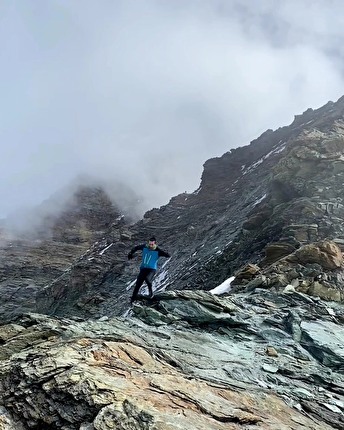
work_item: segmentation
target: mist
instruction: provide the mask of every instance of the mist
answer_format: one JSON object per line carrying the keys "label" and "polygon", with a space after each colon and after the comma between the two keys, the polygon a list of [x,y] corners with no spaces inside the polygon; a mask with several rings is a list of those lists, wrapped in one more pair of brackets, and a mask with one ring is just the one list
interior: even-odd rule
{"label": "mist", "polygon": [[[291,123],[295,114],[300,114],[309,107],[316,108],[343,95],[344,73],[344,31],[341,21],[344,11],[343,1],[291,1],[179,0],[168,1],[148,0],[82,0],[8,0],[0,3],[0,83],[1,87],[0,116],[1,167],[0,172],[0,218],[37,205],[59,190],[67,190],[76,177],[87,174],[97,183],[105,183],[111,190],[111,184],[123,183],[142,198],[141,211],[164,204],[173,196],[184,191],[192,191],[198,187],[203,163],[209,158],[221,155],[232,148],[245,145],[269,128],[276,128]],[[124,199],[117,188],[113,198]],[[54,203],[51,210],[58,211]]]}

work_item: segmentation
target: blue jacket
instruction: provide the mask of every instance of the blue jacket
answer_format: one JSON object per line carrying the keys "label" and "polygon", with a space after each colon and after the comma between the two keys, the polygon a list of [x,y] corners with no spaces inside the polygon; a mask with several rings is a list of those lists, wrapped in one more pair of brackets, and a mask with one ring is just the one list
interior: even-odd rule
{"label": "blue jacket", "polygon": [[131,258],[136,251],[141,250],[142,250],[142,260],[140,268],[154,269],[156,271],[159,257],[164,257],[169,258],[170,254],[162,250],[158,247],[154,249],[150,249],[146,244],[142,244],[142,245],[135,246],[130,252],[128,255],[128,258]]}

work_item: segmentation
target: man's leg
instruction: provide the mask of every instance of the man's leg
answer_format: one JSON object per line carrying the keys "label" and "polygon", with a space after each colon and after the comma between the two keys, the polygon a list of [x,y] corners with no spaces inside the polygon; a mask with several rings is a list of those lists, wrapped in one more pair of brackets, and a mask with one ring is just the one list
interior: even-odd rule
{"label": "man's leg", "polygon": [[146,283],[148,287],[149,293],[149,297],[153,297],[153,293],[152,284],[153,278],[156,272],[154,269],[151,269],[147,274],[145,280]]}
{"label": "man's leg", "polygon": [[137,278],[133,293],[131,298],[131,302],[135,301],[140,288],[145,280],[146,275],[145,271],[141,269]]}

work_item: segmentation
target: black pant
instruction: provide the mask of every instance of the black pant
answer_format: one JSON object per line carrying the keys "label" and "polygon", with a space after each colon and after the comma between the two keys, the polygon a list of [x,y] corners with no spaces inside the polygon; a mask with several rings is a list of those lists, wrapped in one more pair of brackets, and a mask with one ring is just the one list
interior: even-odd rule
{"label": "black pant", "polygon": [[153,296],[152,284],[153,278],[156,272],[156,269],[142,268],[140,271],[136,281],[136,283],[131,300],[132,302],[135,301],[140,288],[145,281],[147,285],[149,290],[149,296]]}

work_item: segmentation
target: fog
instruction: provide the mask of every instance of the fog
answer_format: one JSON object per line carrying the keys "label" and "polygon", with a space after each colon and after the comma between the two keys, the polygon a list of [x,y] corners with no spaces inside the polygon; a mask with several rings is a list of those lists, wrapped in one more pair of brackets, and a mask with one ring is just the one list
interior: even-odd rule
{"label": "fog", "polygon": [[[71,190],[76,177],[87,174],[96,183],[106,183],[109,188],[118,181],[133,189],[142,199],[141,211],[166,203],[175,194],[196,189],[199,185],[203,163],[209,158],[220,155],[234,147],[245,145],[269,128],[275,128],[291,123],[295,114],[300,114],[309,107],[316,108],[343,95],[344,33],[341,18],[344,13],[343,1],[290,0],[286,2],[276,0],[255,2],[240,0],[122,0],[5,0],[0,2],[0,140],[1,144],[0,195],[0,218],[38,205],[60,190]],[[54,203],[51,210],[58,211]]]}

